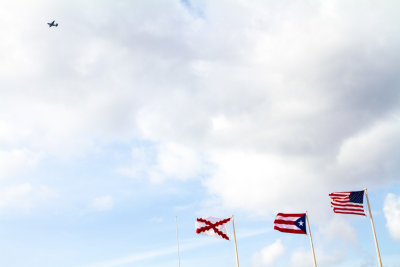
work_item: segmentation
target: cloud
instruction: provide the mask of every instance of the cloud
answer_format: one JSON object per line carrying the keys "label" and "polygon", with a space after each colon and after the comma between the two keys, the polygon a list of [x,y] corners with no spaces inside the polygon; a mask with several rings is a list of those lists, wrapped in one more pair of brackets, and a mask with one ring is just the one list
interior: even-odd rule
{"label": "cloud", "polygon": [[280,257],[283,253],[284,251],[284,247],[282,244],[281,240],[277,239],[275,242],[268,246],[263,248],[261,251],[257,252],[253,255],[252,266],[274,266],[276,259]]}
{"label": "cloud", "polygon": [[[315,178],[307,169],[307,160],[286,159],[280,156],[263,153],[259,153],[232,151],[222,151],[214,154],[213,161],[218,167],[212,177],[206,181],[205,185],[208,187],[211,193],[221,196],[227,206],[238,207],[246,209],[252,208],[256,211],[272,205],[274,202],[274,209],[294,209],[298,208],[297,203],[293,203],[292,199],[297,199],[303,201],[303,192],[298,188],[311,188]],[[290,199],[283,198],[283,194]],[[292,168],[287,168],[289,163]]]}
{"label": "cloud", "polygon": [[301,267],[312,266],[313,264],[312,252],[311,251],[307,251],[303,249],[299,249],[291,254],[290,259],[290,266],[297,267]]}
{"label": "cloud", "polygon": [[130,176],[136,178],[147,178],[154,183],[160,183],[167,179],[174,179],[184,181],[197,176],[202,173],[206,163],[201,154],[190,147],[177,143],[168,143],[164,144],[142,147],[136,147],[132,149],[132,166],[118,168],[117,172],[121,174]]}
{"label": "cloud", "polygon": [[[367,178],[369,183],[372,185],[377,178],[389,180],[394,180],[394,177],[400,170],[395,160],[400,157],[399,149],[400,145],[400,122],[390,118],[379,121],[369,128],[362,132],[345,140],[341,146],[337,157],[338,169],[342,172],[357,179],[363,179]],[[374,162],[374,164],[369,163]]]}
{"label": "cloud", "polygon": [[[399,74],[400,55],[398,49],[400,42],[396,10],[398,3],[390,2],[360,5],[352,1],[344,5],[338,1],[318,2],[308,5],[292,2],[276,3],[264,2],[176,1],[168,4],[155,1],[120,3],[96,3],[76,1],[54,4],[42,2],[38,5],[29,4],[36,12],[25,12],[15,24],[15,17],[6,14],[20,13],[20,4],[1,4],[3,22],[0,27],[6,41],[0,44],[0,56],[4,63],[0,68],[0,97],[3,101],[0,111],[0,144],[7,147],[7,151],[26,151],[18,161],[24,164],[35,158],[37,162],[47,157],[66,158],[90,154],[116,143],[132,146],[131,163],[116,167],[120,173],[139,178],[144,177],[153,182],[166,182],[170,179],[182,181],[200,178],[206,190],[225,206],[268,214],[275,210],[292,210],[309,207],[311,211],[322,213],[326,205],[322,200],[331,191],[346,190],[343,186],[356,188],[398,181],[399,168],[394,159],[399,157]],[[49,30],[44,20],[42,28],[31,22],[48,13],[58,14],[60,27]],[[150,144],[142,147],[136,143]]]}
{"label": "cloud", "polygon": [[[188,68],[176,69],[181,75],[163,84],[169,94],[158,92],[137,110],[136,123],[141,137],[156,144],[148,178],[154,181],[173,179],[185,180],[200,173],[206,157],[209,172],[203,182],[210,194],[219,197],[224,206],[266,213],[276,209],[295,209],[307,206],[321,212],[327,204],[321,201],[331,191],[344,190],[343,185],[355,188],[395,181],[399,168],[393,161],[398,157],[399,145],[397,136],[400,128],[399,121],[392,116],[399,113],[398,77],[392,70],[397,68],[399,55],[394,45],[400,41],[392,34],[398,30],[385,24],[395,18],[390,5],[362,6],[363,12],[354,17],[354,11],[361,7],[353,4],[343,6],[335,2],[303,6],[292,3],[277,5],[256,2],[254,6],[239,2],[231,4],[222,21],[218,14],[222,4],[206,2],[204,23],[192,22],[193,31],[186,35],[186,51],[179,59]],[[177,170],[176,163],[183,160],[193,171]],[[366,23],[359,23],[367,17],[373,18]],[[306,195],[300,188],[308,188]]]}
{"label": "cloud", "polygon": [[386,220],[386,227],[387,227],[392,238],[395,239],[400,240],[400,196],[394,195],[396,194],[389,193],[386,197],[383,209]]}
{"label": "cloud", "polygon": [[3,211],[7,209],[18,210],[25,210],[25,211],[37,208],[45,203],[50,199],[55,199],[58,195],[54,189],[44,185],[39,186],[35,186],[30,183],[25,183],[21,184],[18,184],[5,187],[0,191],[0,209]]}
{"label": "cloud", "polygon": [[90,205],[92,208],[98,211],[105,211],[110,210],[112,209],[114,205],[114,201],[112,197],[110,195],[106,195],[106,196],[97,197],[93,199]]}
{"label": "cloud", "polygon": [[[269,217],[276,212],[298,212],[308,209],[312,222],[328,241],[340,239],[356,243],[355,230],[347,223],[337,218],[331,221],[328,192],[376,187],[399,182],[400,120],[400,79],[398,73],[400,66],[398,14],[399,2],[389,1],[361,4],[356,1],[316,1],[306,4],[294,1],[156,1],[4,1],[0,3],[0,31],[3,37],[0,43],[0,148],[0,179],[8,182],[18,175],[18,181],[1,191],[0,209],[30,209],[41,204],[40,200],[56,197],[56,190],[36,185],[33,175],[25,175],[42,163],[57,162],[62,159],[75,169],[78,157],[85,158],[96,166],[100,157],[91,156],[105,150],[111,158],[119,147],[131,151],[130,159],[115,163],[118,173],[156,183],[186,184],[189,180],[203,186],[202,199],[197,201],[207,208],[195,206],[201,212],[242,210]],[[255,265],[272,265],[285,249],[279,240],[254,254]],[[99,266],[117,266],[174,253],[172,247],[133,255],[107,262]],[[387,226],[393,238],[399,239],[396,209],[397,196],[388,195],[385,204]],[[114,208],[115,200],[111,195],[96,195],[86,203],[91,210],[106,211]],[[294,266],[300,262],[311,266],[311,251],[297,250],[290,257]],[[57,29],[49,29],[47,24],[49,13],[61,24]],[[75,176],[63,182],[72,190],[76,190]],[[103,157],[104,161],[113,164],[117,160]],[[48,174],[46,165],[44,171],[35,174]],[[335,262],[327,256],[326,263]]]}
{"label": "cloud", "polygon": [[23,208],[27,208],[31,207],[31,203],[28,199],[32,191],[32,187],[30,184],[26,183],[6,188],[2,193],[2,196],[0,200],[0,207],[13,206],[21,207]]}
{"label": "cloud", "polygon": [[179,179],[186,179],[194,176],[200,172],[199,159],[195,152],[185,147],[178,144],[166,144],[163,148],[159,149],[157,160],[157,164],[156,168],[163,174],[152,178],[157,180],[163,177],[175,177]]}
{"label": "cloud", "polygon": [[11,176],[23,173],[33,169],[41,159],[42,157],[41,153],[36,153],[27,149],[13,149],[9,150],[0,150],[0,179],[5,179]]}
{"label": "cloud", "polygon": [[[346,258],[342,251],[338,251],[330,249],[326,252],[322,247],[317,246],[315,249],[316,259],[317,263],[326,266],[338,266],[338,264],[343,263]],[[289,262],[290,262],[290,266],[295,267],[300,267],[313,266],[313,257],[312,253],[311,248],[308,250],[303,248],[299,248],[291,254]]]}
{"label": "cloud", "polygon": [[346,219],[340,218],[336,216],[336,217],[331,220],[323,225],[319,227],[319,234],[325,238],[329,241],[337,240],[340,239],[347,243],[351,242],[353,245],[357,245],[357,236],[356,231]]}

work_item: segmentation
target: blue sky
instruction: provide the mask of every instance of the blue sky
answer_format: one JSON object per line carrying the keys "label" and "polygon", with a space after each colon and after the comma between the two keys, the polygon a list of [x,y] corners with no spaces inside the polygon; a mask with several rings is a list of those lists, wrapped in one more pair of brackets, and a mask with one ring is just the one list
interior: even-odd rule
{"label": "blue sky", "polygon": [[[400,68],[398,3],[391,0],[380,3],[353,1],[210,1],[206,0],[146,1],[30,1],[0,2],[0,101],[0,230],[1,266],[76,266],[80,267],[143,266],[177,266],[176,231],[175,219],[177,215],[181,253],[181,266],[236,266],[233,242],[195,235],[194,223],[197,216],[229,217],[234,214],[241,266],[311,266],[312,260],[308,237],[281,233],[273,230],[273,221],[277,212],[297,213],[309,211],[317,261],[320,266],[377,266],[377,261],[369,217],[338,215],[331,211],[328,194],[337,191],[368,189],[384,267],[399,266],[400,232]],[[60,24],[57,28],[46,26],[53,19]]]}

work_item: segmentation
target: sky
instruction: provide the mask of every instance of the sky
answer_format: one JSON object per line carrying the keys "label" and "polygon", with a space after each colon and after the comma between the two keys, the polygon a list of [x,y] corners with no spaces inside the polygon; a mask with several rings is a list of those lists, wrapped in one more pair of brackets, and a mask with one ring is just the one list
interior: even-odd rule
{"label": "sky", "polygon": [[[369,217],[333,214],[328,193],[367,189],[383,264],[387,267],[400,267],[400,40],[399,1],[325,1],[163,0],[76,0],[0,1],[0,250],[0,266],[119,267],[170,267],[178,265],[177,240],[180,248],[180,267],[235,266],[234,242],[197,235],[194,227],[196,218],[211,216],[225,218],[234,215],[240,265],[252,267],[281,266],[312,266],[312,255],[308,236],[281,233],[272,229],[276,213],[308,213],[318,266],[377,266],[377,257]],[[59,22],[59,27],[48,27],[47,22]]]}

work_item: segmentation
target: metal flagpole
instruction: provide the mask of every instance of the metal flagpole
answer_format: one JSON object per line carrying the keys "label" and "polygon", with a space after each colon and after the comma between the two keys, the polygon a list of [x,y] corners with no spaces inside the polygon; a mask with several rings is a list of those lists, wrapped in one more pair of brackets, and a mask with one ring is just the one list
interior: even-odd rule
{"label": "metal flagpole", "polygon": [[239,267],[238,251],[237,248],[236,236],[235,231],[234,221],[234,217],[232,214],[232,222],[233,230],[234,242],[235,246],[236,258],[237,267]]}
{"label": "metal flagpole", "polygon": [[177,215],[176,217],[176,233],[177,241],[178,257],[178,267],[180,267],[180,254],[179,241],[178,230]]}
{"label": "metal flagpole", "polygon": [[317,267],[316,259],[313,245],[312,237],[310,227],[308,216],[308,212],[306,210],[306,218],[308,230],[309,235],[310,239],[311,246],[312,250],[313,259],[314,263],[314,266]]}
{"label": "metal flagpole", "polygon": [[367,202],[368,206],[369,213],[371,222],[375,244],[378,257],[379,266],[382,267],[382,263],[380,254],[378,244],[374,225],[371,211],[370,206],[370,205],[367,193],[367,188],[364,189]]}

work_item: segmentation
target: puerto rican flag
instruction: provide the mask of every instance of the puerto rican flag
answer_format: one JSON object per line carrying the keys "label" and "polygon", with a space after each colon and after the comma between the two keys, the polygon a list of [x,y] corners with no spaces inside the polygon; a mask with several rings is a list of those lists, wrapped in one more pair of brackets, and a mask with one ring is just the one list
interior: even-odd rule
{"label": "puerto rican flag", "polygon": [[278,213],[274,222],[274,229],[283,232],[297,234],[307,234],[306,227],[306,214],[304,213],[289,214],[283,213]]}
{"label": "puerto rican flag", "polygon": [[232,218],[221,219],[223,218],[209,217],[204,217],[202,218],[197,218],[195,223],[196,231],[197,234],[200,234],[224,239],[229,240],[228,231],[228,224],[231,219]]}

